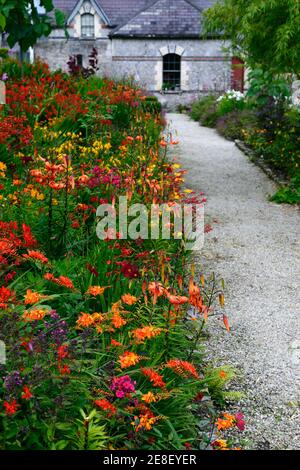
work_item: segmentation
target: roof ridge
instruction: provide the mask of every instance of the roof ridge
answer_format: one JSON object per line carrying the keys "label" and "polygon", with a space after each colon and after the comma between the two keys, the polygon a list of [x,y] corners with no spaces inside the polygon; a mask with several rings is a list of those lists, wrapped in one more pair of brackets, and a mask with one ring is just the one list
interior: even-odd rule
{"label": "roof ridge", "polygon": [[202,9],[196,5],[194,4],[192,0],[184,0],[185,2],[189,4],[200,12],[202,12]]}
{"label": "roof ridge", "polygon": [[152,2],[148,4],[131,17],[123,23],[122,24],[117,26],[117,28],[115,28],[111,34],[113,35],[114,33],[118,31],[127,24],[133,20],[137,17],[144,11],[153,6],[161,0],[152,0]]}

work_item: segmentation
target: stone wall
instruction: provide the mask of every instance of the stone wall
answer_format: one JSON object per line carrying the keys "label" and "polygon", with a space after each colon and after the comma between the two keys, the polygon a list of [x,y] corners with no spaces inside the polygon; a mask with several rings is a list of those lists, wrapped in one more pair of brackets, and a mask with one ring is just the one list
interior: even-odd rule
{"label": "stone wall", "polygon": [[[163,103],[169,103],[171,107],[180,103],[187,104],[200,94],[215,92],[220,93],[229,88],[231,80],[231,59],[225,56],[222,49],[223,43],[216,40],[184,39],[180,40],[148,39],[124,39],[101,37],[92,40],[75,37],[73,28],[68,40],[64,37],[64,33],[59,30],[54,31],[49,38],[40,40],[35,48],[35,56],[39,57],[48,63],[52,69],[60,68],[66,70],[69,56],[79,54],[83,56],[83,64],[87,65],[89,54],[94,46],[98,50],[99,68],[99,74],[116,78],[133,77],[145,90],[157,94]],[[163,77],[163,56],[168,53],[175,53],[181,55],[181,91],[177,94],[172,93],[166,94],[161,93]]]}
{"label": "stone wall", "polygon": [[176,53],[181,55],[181,90],[185,92],[194,92],[223,91],[230,87],[231,67],[231,60],[226,57],[222,50],[223,42],[215,40],[208,40],[206,41],[194,39],[173,40],[153,39],[113,39],[112,46],[112,71],[114,75],[119,77],[126,76],[131,76],[137,79],[146,90],[159,92],[162,88],[162,69],[163,55],[170,53]]}
{"label": "stone wall", "polygon": [[61,36],[52,35],[48,38],[43,39],[38,42],[34,49],[35,53],[35,58],[39,58],[48,63],[51,69],[51,70],[60,69],[67,71],[68,69],[67,63],[70,56],[75,55],[82,55],[83,59],[83,65],[88,66],[88,58],[94,46],[98,52],[99,68],[99,74],[110,76],[112,72],[112,53],[111,49],[112,45],[111,40],[106,38],[86,39],[71,37],[67,39],[63,36],[63,32],[60,32]]}

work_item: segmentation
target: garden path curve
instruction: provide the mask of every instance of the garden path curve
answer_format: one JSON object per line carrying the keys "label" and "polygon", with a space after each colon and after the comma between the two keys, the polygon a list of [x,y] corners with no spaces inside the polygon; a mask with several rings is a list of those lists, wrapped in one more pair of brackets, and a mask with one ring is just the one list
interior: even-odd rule
{"label": "garden path curve", "polygon": [[213,320],[209,329],[211,336],[208,343],[209,358],[219,365],[231,364],[241,372],[241,376],[232,388],[243,391],[246,396],[233,405],[233,409],[241,409],[245,414],[247,425],[244,435],[247,449],[300,449],[299,394],[300,358],[300,211],[295,207],[268,202],[268,195],[274,193],[276,188],[273,182],[259,169],[232,143],[219,136],[215,130],[202,127],[185,115],[169,113],[167,118],[171,128],[177,133],[180,143],[173,151],[187,171],[186,185],[197,192],[204,191],[208,201],[205,208],[207,221],[214,229],[206,235],[205,243],[200,259],[205,273],[214,272],[226,280],[226,309],[231,323],[231,334],[225,331],[218,320]]}

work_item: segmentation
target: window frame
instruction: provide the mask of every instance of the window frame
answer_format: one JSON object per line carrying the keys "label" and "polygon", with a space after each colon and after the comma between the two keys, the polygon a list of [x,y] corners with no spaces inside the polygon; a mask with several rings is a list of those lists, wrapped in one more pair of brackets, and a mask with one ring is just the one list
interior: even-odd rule
{"label": "window frame", "polygon": [[174,53],[168,53],[163,56],[163,75],[162,84],[164,90],[169,91],[181,91],[181,55]]}
{"label": "window frame", "polygon": [[[86,12],[81,15],[81,37],[84,38],[90,39],[95,37],[95,15],[94,15],[91,13],[86,13]],[[89,23],[84,24],[84,20],[88,18],[92,19],[93,20]],[[89,31],[93,32],[91,33],[93,34],[85,34]]]}

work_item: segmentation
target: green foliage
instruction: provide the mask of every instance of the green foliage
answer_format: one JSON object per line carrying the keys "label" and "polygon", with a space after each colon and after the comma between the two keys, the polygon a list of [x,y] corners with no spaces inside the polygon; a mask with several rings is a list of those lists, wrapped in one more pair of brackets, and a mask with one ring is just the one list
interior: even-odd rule
{"label": "green foliage", "polygon": [[58,431],[62,431],[64,437],[53,445],[52,450],[61,450],[65,449],[74,450],[81,450],[88,451],[103,450],[107,447],[108,439],[109,439],[105,431],[105,426],[102,424],[103,420],[94,408],[88,415],[81,409],[80,412],[82,419],[78,419],[69,423],[57,423],[55,427]]}
{"label": "green foliage", "polygon": [[[7,39],[8,45],[12,48],[15,44],[19,44],[22,52],[26,52],[28,48],[34,46],[38,39],[43,36],[48,36],[52,31],[54,20],[49,14],[54,10],[54,6],[52,0],[40,0],[40,4],[45,10],[47,14],[41,15],[39,14],[34,2],[29,0],[0,0],[0,31],[8,33]],[[63,13],[58,10],[55,10],[55,14],[56,26],[63,27],[65,19]]]}
{"label": "green foliage", "polygon": [[218,2],[204,13],[206,34],[212,35],[221,34],[231,40],[231,51],[236,55],[244,54],[248,63],[252,68],[259,67],[272,73],[291,73],[300,74],[300,0],[224,0]]}
{"label": "green foliage", "polygon": [[161,113],[162,108],[161,104],[157,98],[156,96],[146,96],[145,100],[143,102],[143,109],[145,112],[149,112],[154,115],[157,114]]}
{"label": "green foliage", "polygon": [[256,128],[257,122],[254,112],[250,110],[245,110],[239,111],[235,110],[230,112],[223,116],[218,119],[216,125],[216,129],[218,130],[219,134],[230,140],[237,140],[235,139],[243,140],[245,131],[248,132],[251,130]]}
{"label": "green foliage", "polygon": [[291,89],[287,82],[285,78],[281,76],[273,77],[269,71],[264,71],[261,69],[254,69],[249,72],[248,80],[250,85],[247,93],[250,103],[253,107],[262,107],[266,105],[270,96],[278,101],[283,100],[290,98],[291,94]]}
{"label": "green foliage", "polygon": [[286,187],[284,187],[278,190],[270,199],[271,201],[279,203],[292,204],[300,204],[300,178],[292,178],[290,185]]}
{"label": "green foliage", "polygon": [[227,392],[226,388],[229,382],[235,378],[237,374],[236,370],[230,366],[225,366],[214,368],[208,368],[207,371],[208,377],[207,383],[210,396],[217,405],[222,406],[224,405],[227,397]]}
{"label": "green foliage", "polygon": [[201,98],[193,103],[191,111],[191,117],[196,121],[201,121],[203,116],[204,115],[215,105],[216,97],[213,95],[209,95],[202,98]]}

